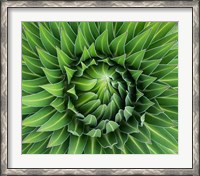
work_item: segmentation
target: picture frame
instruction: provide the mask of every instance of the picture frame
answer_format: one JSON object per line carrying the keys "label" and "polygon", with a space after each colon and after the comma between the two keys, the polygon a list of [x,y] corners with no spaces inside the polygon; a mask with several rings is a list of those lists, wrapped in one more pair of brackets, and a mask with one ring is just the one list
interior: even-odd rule
{"label": "picture frame", "polygon": [[[199,106],[199,1],[105,1],[107,2],[101,1],[3,1],[1,4],[1,70],[1,175],[199,175]],[[56,8],[60,7],[71,8],[71,7],[75,8],[79,7],[84,8],[98,8],[98,7],[102,9],[107,8],[138,8],[188,8],[192,9],[192,55],[193,59],[192,64],[193,69],[192,76],[192,98],[193,102],[192,115],[192,139],[193,137],[192,145],[192,168],[69,168],[9,168],[8,164],[10,161],[8,146],[9,131],[8,128],[8,113],[9,115],[8,106],[9,97],[8,90],[9,87],[8,82],[8,62],[9,58],[8,45],[9,38],[8,33],[9,28],[8,25],[9,9],[16,8],[41,8],[39,7],[46,8],[51,7]]]}

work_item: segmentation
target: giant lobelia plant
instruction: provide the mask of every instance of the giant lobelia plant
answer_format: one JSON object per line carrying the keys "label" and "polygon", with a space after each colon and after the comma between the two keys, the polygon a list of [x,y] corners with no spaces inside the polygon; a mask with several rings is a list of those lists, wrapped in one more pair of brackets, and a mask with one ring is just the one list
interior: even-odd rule
{"label": "giant lobelia plant", "polygon": [[22,154],[29,154],[171,154],[178,153],[178,45],[178,31],[176,22],[22,22],[22,29],[22,140]]}

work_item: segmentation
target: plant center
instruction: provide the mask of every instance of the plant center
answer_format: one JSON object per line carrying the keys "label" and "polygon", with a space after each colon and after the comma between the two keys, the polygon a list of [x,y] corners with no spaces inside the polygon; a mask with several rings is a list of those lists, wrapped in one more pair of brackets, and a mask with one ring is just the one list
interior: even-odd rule
{"label": "plant center", "polygon": [[[120,95],[118,89],[118,82],[119,76],[116,72],[114,67],[111,67],[104,63],[99,63],[101,64],[91,66],[85,70],[83,74],[79,77],[74,78],[72,81],[73,85],[74,84],[77,96],[77,98],[74,102],[74,104],[78,112],[82,113],[84,115],[92,114],[94,113],[96,109],[92,109],[93,105],[97,104],[100,106],[104,106],[105,108],[105,112],[108,108],[110,112],[109,112],[108,118],[109,117],[115,114],[116,114],[117,110],[123,105],[124,100]],[[87,103],[91,104],[91,109],[84,109],[84,107]]]}

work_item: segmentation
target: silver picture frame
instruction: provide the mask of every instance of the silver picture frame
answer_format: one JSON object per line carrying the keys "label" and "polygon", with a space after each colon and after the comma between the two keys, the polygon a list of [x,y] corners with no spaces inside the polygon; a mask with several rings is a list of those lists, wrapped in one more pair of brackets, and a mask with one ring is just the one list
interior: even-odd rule
{"label": "silver picture frame", "polygon": [[[69,175],[192,175],[196,176],[200,175],[199,168],[199,4],[198,0],[190,1],[9,1],[3,0],[1,3],[1,71],[1,158],[1,175]],[[8,120],[8,56],[8,22],[9,8],[16,8],[21,7],[25,8],[30,7],[90,7],[88,8],[99,7],[105,8],[108,7],[144,7],[142,8],[150,7],[154,7],[161,8],[165,7],[172,8],[191,8],[193,15],[193,41],[192,45],[193,49],[193,168],[191,169],[178,168],[174,169],[155,169],[157,168],[149,169],[107,169],[54,169],[56,168],[48,169],[27,169],[19,168],[21,169],[8,168],[8,128],[7,124]]]}

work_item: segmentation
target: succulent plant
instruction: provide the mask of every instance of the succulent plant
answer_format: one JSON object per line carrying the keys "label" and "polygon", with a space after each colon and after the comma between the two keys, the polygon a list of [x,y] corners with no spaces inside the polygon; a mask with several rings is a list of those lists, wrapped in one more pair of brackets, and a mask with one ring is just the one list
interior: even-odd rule
{"label": "succulent plant", "polygon": [[178,153],[178,28],[176,22],[22,22],[22,140],[22,154],[28,154],[174,154]]}

